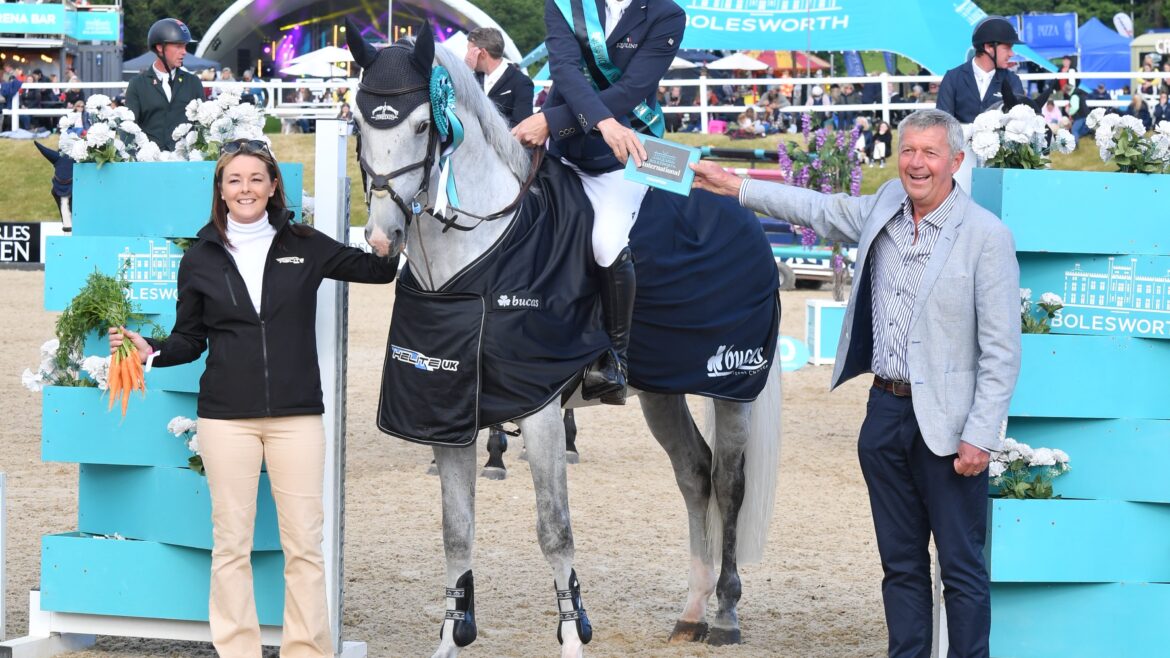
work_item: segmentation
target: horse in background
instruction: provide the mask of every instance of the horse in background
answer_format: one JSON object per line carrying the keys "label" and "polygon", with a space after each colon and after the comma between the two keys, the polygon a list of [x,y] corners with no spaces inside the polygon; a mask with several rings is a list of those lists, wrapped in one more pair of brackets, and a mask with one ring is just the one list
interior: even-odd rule
{"label": "horse in background", "polygon": [[54,167],[51,191],[62,221],[64,232],[70,233],[72,229],[72,211],[71,207],[72,197],[74,160],[67,155],[58,151],[47,148],[38,142],[34,142],[37,149]]}
{"label": "horse in background", "polygon": [[[435,46],[430,25],[425,23],[415,44],[400,42],[380,51],[365,42],[356,26],[347,28],[348,47],[363,71],[359,90],[373,98],[364,109],[360,97],[355,115],[362,141],[360,155],[370,216],[365,236],[377,253],[397,253],[409,241],[411,277],[422,291],[437,291],[478,261],[507,233],[522,199],[533,199],[533,164],[464,63],[442,45]],[[682,394],[640,393],[641,409],[656,440],[668,453],[686,509],[690,534],[689,593],[669,639],[673,642],[704,641],[715,645],[741,642],[737,605],[742,591],[737,565],[761,559],[773,508],[780,441],[780,369],[775,362],[763,377],[763,391],[749,401],[705,398],[707,430],[701,433]],[[561,657],[581,656],[592,635],[576,572],[566,484],[565,428],[560,416],[561,395],[516,421],[522,430],[536,494],[538,542],[554,574]],[[441,480],[446,610],[435,658],[451,658],[476,639],[472,566],[476,455],[474,446],[434,444],[433,451]],[[451,110],[461,123],[463,144],[450,158],[447,175],[476,184],[458,188],[460,223],[455,218],[437,219],[443,213],[420,210],[439,192],[442,145],[429,101],[420,99],[441,64],[460,97]],[[710,626],[706,620],[708,600],[715,594],[719,607]]]}

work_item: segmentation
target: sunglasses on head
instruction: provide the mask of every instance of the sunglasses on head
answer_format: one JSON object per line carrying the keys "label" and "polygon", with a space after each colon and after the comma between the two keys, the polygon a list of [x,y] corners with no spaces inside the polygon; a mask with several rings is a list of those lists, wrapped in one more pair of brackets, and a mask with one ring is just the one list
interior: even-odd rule
{"label": "sunglasses on head", "polygon": [[268,146],[264,141],[255,139],[238,139],[223,144],[220,150],[222,154],[234,154],[240,152],[247,154],[269,153]]}

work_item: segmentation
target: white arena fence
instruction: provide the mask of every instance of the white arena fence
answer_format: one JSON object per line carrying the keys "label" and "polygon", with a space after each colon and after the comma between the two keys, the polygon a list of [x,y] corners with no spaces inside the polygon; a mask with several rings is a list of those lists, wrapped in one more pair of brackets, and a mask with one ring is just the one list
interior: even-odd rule
{"label": "white arena fence", "polygon": [[[934,107],[930,102],[892,102],[894,84],[920,85],[927,90],[929,83],[941,83],[941,76],[908,76],[883,74],[875,76],[804,78],[729,78],[663,79],[660,84],[667,87],[698,87],[697,104],[662,107],[665,113],[698,115],[700,131],[707,133],[710,119],[721,115],[734,117],[746,108],[742,105],[708,105],[708,90],[713,87],[732,86],[754,87],[761,92],[778,85],[792,85],[795,91],[807,85],[880,84],[881,102],[866,104],[830,105],[792,105],[779,110],[785,114],[847,112],[880,114],[882,120],[890,122],[891,113]],[[265,112],[284,121],[336,118],[340,105],[331,98],[338,89],[357,90],[357,79],[334,79],[330,80],[296,81],[211,82],[204,85],[213,89],[239,89],[245,92],[259,87],[265,91]],[[53,83],[27,83],[24,89],[82,89],[86,94],[103,93],[113,96],[124,92],[129,83],[119,82]],[[1170,72],[1076,72],[1076,79],[1104,79],[1127,80],[1133,85],[1137,78],[1153,79],[1159,82],[1170,79]],[[13,118],[4,125],[18,125],[21,116],[39,116],[58,117],[68,113],[71,108],[33,109],[21,107],[19,93],[2,115]],[[1070,77],[1064,73],[1020,74],[1026,85],[1031,81],[1041,85],[1051,80]],[[1088,101],[1091,107],[1105,106],[1121,109],[1128,105],[1128,98],[1114,98],[1107,101]],[[314,99],[309,102],[286,102],[283,97],[307,88]],[[551,81],[537,81],[537,87],[550,87]],[[1150,105],[1158,101],[1155,96],[1145,98]],[[1058,106],[1068,105],[1066,100],[1054,100]],[[795,96],[806,97],[802,91]]]}

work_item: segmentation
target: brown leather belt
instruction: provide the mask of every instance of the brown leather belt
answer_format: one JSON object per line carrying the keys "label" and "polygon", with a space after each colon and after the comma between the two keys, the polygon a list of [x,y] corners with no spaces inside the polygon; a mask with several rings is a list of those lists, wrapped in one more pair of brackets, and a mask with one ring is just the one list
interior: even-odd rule
{"label": "brown leather belt", "polygon": [[874,378],[873,386],[899,397],[911,397],[911,384],[907,382],[903,382],[887,380],[875,375]]}

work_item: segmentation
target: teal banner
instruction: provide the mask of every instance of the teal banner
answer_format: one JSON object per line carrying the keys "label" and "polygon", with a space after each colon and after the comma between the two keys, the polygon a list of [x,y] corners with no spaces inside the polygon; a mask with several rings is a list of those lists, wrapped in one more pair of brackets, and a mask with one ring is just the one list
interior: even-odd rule
{"label": "teal banner", "polygon": [[[871,0],[675,0],[687,12],[687,27],[681,47],[691,49],[744,49],[822,51],[870,50],[895,52],[907,56],[939,75],[965,61],[974,25],[988,14],[970,0],[935,0],[913,3],[888,3]],[[1020,54],[1028,56],[1031,51],[1019,47]]]}
{"label": "teal banner", "polygon": [[65,19],[65,34],[70,37],[79,41],[95,42],[116,42],[120,40],[121,26],[121,14],[116,12],[103,12],[87,11],[85,12],[67,12]]}
{"label": "teal banner", "polygon": [[0,33],[13,34],[50,34],[59,35],[64,33],[65,25],[65,10],[63,5],[39,4],[11,4],[5,3],[0,5]]}

